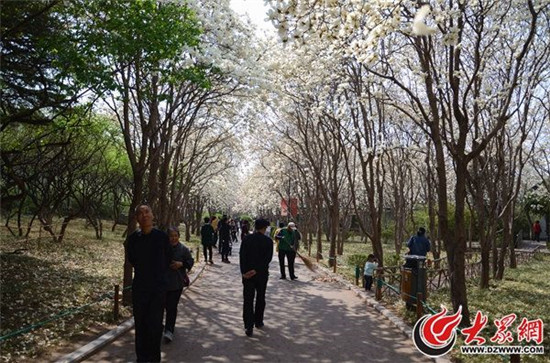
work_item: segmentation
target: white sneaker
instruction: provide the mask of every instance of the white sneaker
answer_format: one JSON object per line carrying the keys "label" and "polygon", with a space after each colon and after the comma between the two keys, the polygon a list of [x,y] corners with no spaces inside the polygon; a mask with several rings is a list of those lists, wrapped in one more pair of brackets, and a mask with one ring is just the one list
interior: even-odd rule
{"label": "white sneaker", "polygon": [[166,343],[172,342],[174,337],[172,332],[168,331],[165,331],[164,334],[164,338]]}

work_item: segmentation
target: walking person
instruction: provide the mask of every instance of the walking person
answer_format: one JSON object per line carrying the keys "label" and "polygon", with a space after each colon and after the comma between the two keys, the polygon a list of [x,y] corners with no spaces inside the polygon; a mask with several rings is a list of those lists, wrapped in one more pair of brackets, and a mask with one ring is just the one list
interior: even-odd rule
{"label": "walking person", "polygon": [[249,234],[250,230],[249,221],[245,219],[245,220],[242,221],[241,228],[241,242],[243,241],[245,237]]}
{"label": "walking person", "polygon": [[376,258],[374,254],[369,254],[366,262],[364,268],[365,290],[367,291],[371,291],[371,289],[373,281],[374,270],[378,267],[378,263]]}
{"label": "walking person", "polygon": [[228,251],[228,256],[232,256],[232,250],[233,244],[237,242],[237,227],[235,221],[231,218],[230,217],[228,221],[230,232],[229,244]]}
{"label": "walking person", "polygon": [[[216,216],[212,216],[211,219],[211,224],[213,228],[214,232],[214,243],[213,247],[215,248],[218,242],[218,228],[219,220]],[[221,248],[219,251],[220,251],[221,254]]]}
{"label": "walking person", "polygon": [[294,272],[294,263],[296,255],[296,246],[297,236],[295,230],[295,222],[289,222],[287,227],[281,229],[276,237],[279,241],[278,248],[278,254],[280,269],[281,274],[280,279],[286,279],[285,264],[285,255],[287,260],[289,273],[291,280],[294,280],[298,278]]}
{"label": "walking person", "polygon": [[133,314],[135,322],[135,348],[138,362],[161,362],[161,345],[163,316],[167,287],[167,277],[169,266],[173,259],[173,251],[166,233],[153,227],[154,215],[149,205],[142,204],[135,209],[135,216],[140,228],[129,235],[125,246],[125,250],[128,261],[133,266],[134,274],[132,285],[132,294]]}
{"label": "walking person", "polygon": [[228,219],[226,215],[224,215],[221,220],[219,226],[219,236],[220,244],[221,248],[222,262],[226,263],[230,263],[228,257],[229,253],[230,235],[230,227],[228,223]]}
{"label": "walking person", "polygon": [[184,287],[189,286],[189,279],[187,272],[192,268],[194,261],[189,249],[179,241],[180,234],[178,228],[171,227],[168,232],[169,239],[172,249],[172,259],[168,276],[168,284],[166,296],[166,302],[165,306],[166,316],[164,331],[164,338],[167,343],[172,342],[174,338],[174,331],[177,313],[177,307]]}
{"label": "walking person", "polygon": [[209,262],[213,265],[212,252],[212,248],[215,244],[215,234],[214,229],[209,222],[210,221],[209,217],[205,217],[203,226],[201,228],[201,243],[203,247],[203,251],[205,262]]}
{"label": "walking person", "polygon": [[275,250],[278,254],[279,250],[279,240],[278,236],[279,236],[281,230],[285,227],[285,223],[283,222],[279,222],[278,227],[277,229],[276,227],[274,234],[273,233],[273,238],[275,245]]}
{"label": "walking person", "polygon": [[266,229],[265,234],[267,237],[271,237],[272,228],[270,224]]}
{"label": "walking person", "polygon": [[532,227],[534,238],[534,239],[536,242],[540,242],[540,235],[542,230],[541,228],[540,221],[538,220],[536,220]]}
{"label": "walking person", "polygon": [[[259,219],[255,221],[255,233],[245,236],[240,249],[240,268],[242,276],[243,290],[243,318],[246,336],[253,336],[253,327],[260,328],[264,326],[265,296],[269,273],[269,265],[273,256],[273,241],[265,235],[265,231],[270,222],[264,219]],[[254,297],[256,301],[254,305]]]}

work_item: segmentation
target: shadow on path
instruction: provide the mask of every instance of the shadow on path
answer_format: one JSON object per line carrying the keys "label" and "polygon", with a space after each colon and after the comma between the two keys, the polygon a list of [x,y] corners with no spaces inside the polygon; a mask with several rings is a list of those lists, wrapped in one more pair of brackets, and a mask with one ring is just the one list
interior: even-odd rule
{"label": "shadow on path", "polygon": [[[215,261],[214,265],[207,266],[202,276],[182,297],[179,309],[174,342],[162,346],[163,362],[242,362],[251,361],[274,362],[415,362],[431,361],[419,353],[410,341],[380,315],[371,309],[351,291],[338,283],[317,281],[314,276],[297,258],[297,281],[279,280],[278,262],[276,255],[272,263],[266,297],[265,327],[255,330],[252,338],[245,337],[242,316],[242,287],[238,261],[238,249],[234,247],[231,265]],[[135,361],[133,330],[90,358],[88,362],[124,362]]]}

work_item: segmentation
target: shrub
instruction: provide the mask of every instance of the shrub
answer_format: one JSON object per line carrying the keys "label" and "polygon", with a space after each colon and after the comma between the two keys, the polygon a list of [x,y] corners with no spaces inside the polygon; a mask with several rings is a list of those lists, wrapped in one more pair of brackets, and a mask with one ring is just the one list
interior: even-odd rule
{"label": "shrub", "polygon": [[365,254],[352,254],[354,255],[350,255],[347,260],[348,264],[348,265],[355,266],[364,267],[365,264],[367,260],[367,255]]}

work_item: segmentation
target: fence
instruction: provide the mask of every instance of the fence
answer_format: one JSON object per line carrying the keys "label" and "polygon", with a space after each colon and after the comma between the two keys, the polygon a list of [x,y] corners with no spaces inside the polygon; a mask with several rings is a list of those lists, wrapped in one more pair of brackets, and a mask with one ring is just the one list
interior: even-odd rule
{"label": "fence", "polygon": [[[398,299],[401,294],[401,266],[391,266],[377,269],[376,279],[379,283],[377,285],[377,298],[381,299],[384,297],[393,296]],[[450,272],[446,259],[439,259],[435,260],[428,260],[426,266],[426,278],[427,292],[435,291],[441,288],[450,286]],[[479,253],[475,252],[467,252],[466,255],[465,275],[467,279],[476,278],[480,277],[481,273],[481,262]],[[515,250],[517,264],[523,264],[527,263],[535,257],[536,251],[531,251]],[[509,267],[510,261],[508,257],[506,260]],[[387,295],[388,291],[393,294]]]}
{"label": "fence", "polygon": [[[16,336],[24,334],[67,316],[73,315],[92,305],[93,305],[107,299],[113,300],[113,317],[115,321],[118,319],[120,302],[122,297],[120,293],[119,285],[114,285],[114,292],[108,292],[103,294],[95,300],[87,304],[75,308],[64,310],[54,315],[44,319],[39,322],[11,332],[0,337],[0,342],[7,340]],[[195,271],[194,277],[190,282],[190,286],[184,288],[184,291],[189,288],[203,271],[206,265],[204,263],[203,265],[192,270]],[[124,287],[124,290],[131,289],[131,285]],[[199,251],[197,248],[197,258],[199,255]]]}
{"label": "fence", "polygon": [[[81,311],[90,306],[100,302],[106,299],[113,299],[114,303],[113,312],[115,319],[118,318],[119,285],[115,285],[115,292],[108,292],[103,294],[98,298],[91,302],[81,306],[75,308],[63,310],[49,317],[45,318],[38,322],[30,325],[11,332],[0,337],[0,342],[7,340],[16,336],[24,334],[41,327],[45,325],[58,320],[67,316],[73,315]],[[131,286],[127,286],[125,289],[131,288]]]}

